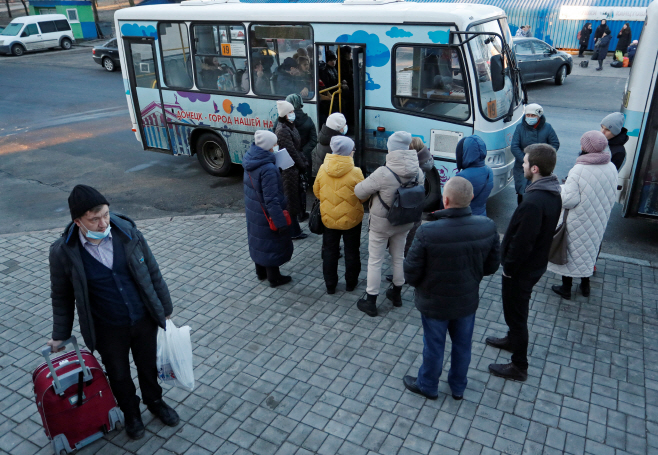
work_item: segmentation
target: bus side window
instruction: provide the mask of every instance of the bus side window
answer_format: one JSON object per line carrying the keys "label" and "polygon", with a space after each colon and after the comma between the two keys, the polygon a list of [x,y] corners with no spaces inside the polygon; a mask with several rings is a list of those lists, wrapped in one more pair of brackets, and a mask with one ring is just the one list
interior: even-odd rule
{"label": "bus side window", "polygon": [[252,60],[251,76],[253,92],[260,95],[272,95],[285,97],[291,94],[298,94],[307,99],[314,98],[314,66],[310,64],[313,50],[313,36],[311,27],[304,25],[273,25],[255,24],[250,27],[250,53]]}
{"label": "bus side window", "polygon": [[197,25],[193,27],[196,76],[197,87],[202,90],[244,93],[249,92],[249,78],[246,54],[246,39],[244,26],[239,24],[231,25]]}
{"label": "bus side window", "polygon": [[180,88],[189,89],[193,87],[192,77],[191,58],[189,47],[188,31],[186,23],[167,23],[163,22],[159,24],[160,47],[161,46],[164,82],[166,86]]}

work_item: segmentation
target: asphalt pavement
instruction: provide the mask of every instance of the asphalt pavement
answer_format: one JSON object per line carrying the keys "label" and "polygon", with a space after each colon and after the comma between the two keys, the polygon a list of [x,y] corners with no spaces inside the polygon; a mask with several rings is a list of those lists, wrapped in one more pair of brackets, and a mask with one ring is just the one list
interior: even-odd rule
{"label": "asphalt pavement", "polygon": [[[69,220],[66,198],[74,184],[85,183],[97,187],[110,199],[113,209],[139,219],[159,217],[234,212],[243,210],[241,171],[238,165],[232,175],[224,178],[211,177],[202,170],[195,158],[171,156],[142,150],[131,128],[120,72],[109,73],[93,61],[89,47],[77,47],[70,51],[52,50],[26,55],[20,58],[0,56],[3,95],[0,102],[0,234],[60,227]],[[628,70],[608,67],[597,73],[592,65],[587,68],[576,67],[563,86],[556,86],[551,82],[534,83],[528,87],[529,100],[543,105],[548,120],[556,130],[561,142],[556,173],[563,179],[574,164],[579,150],[579,137],[587,130],[598,129],[600,120],[609,113],[619,109]],[[658,223],[644,219],[623,219],[618,205],[613,211],[603,243],[603,252],[651,261],[658,256]],[[512,186],[488,201],[488,213],[503,233],[516,206],[516,198]]]}

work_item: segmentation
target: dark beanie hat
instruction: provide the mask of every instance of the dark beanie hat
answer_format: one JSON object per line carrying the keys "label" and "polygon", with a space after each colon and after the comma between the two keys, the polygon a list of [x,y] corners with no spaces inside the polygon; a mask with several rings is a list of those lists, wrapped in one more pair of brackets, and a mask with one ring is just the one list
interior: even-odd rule
{"label": "dark beanie hat", "polygon": [[89,210],[99,205],[109,205],[109,203],[103,195],[95,189],[89,186],[80,184],[74,187],[68,199],[69,206],[72,220],[79,218]]}

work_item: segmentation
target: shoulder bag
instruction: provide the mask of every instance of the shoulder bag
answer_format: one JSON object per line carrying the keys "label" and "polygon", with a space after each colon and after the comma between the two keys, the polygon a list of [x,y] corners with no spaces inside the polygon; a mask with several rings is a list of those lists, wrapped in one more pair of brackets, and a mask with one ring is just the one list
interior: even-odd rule
{"label": "shoulder bag", "polygon": [[556,228],[549,252],[549,262],[558,265],[563,265],[567,264],[568,260],[567,252],[568,248],[568,236],[566,227],[568,214],[569,210],[565,208],[562,223]]}
{"label": "shoulder bag", "polygon": [[[274,223],[271,217],[269,217],[264,207],[263,202],[260,195],[256,189],[252,179],[249,172],[248,174],[249,178],[251,182],[252,187],[256,193],[259,199],[259,203],[266,219],[267,219],[269,226],[272,231],[278,231],[278,229]],[[286,220],[287,226],[291,226],[292,222],[289,212],[286,210],[282,210],[283,214]]]}
{"label": "shoulder bag", "polygon": [[313,204],[310,214],[308,225],[311,232],[318,235],[322,235],[324,231],[324,227],[321,216],[320,203],[319,199],[316,198]]}

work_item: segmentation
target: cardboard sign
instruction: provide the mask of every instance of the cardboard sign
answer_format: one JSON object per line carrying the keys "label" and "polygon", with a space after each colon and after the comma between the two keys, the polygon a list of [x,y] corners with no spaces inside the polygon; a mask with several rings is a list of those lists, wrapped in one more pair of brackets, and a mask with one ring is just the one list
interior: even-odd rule
{"label": "cardboard sign", "polygon": [[492,119],[497,118],[497,102],[496,100],[492,100],[487,103],[487,113],[488,117]]}

